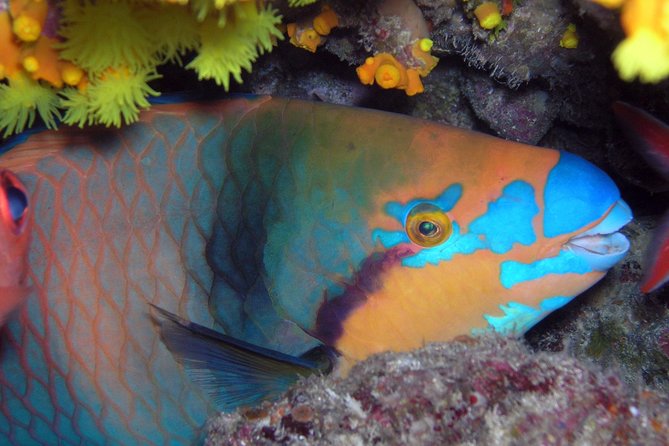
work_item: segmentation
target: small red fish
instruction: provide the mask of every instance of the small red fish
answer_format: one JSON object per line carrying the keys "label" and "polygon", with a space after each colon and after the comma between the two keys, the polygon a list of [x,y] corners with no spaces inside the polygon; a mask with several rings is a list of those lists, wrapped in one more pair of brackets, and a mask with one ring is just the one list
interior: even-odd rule
{"label": "small red fish", "polygon": [[[629,104],[618,101],[613,106],[615,114],[623,130],[633,145],[646,160],[650,166],[657,170],[663,177],[669,180],[669,126],[646,112]],[[669,212],[664,215],[655,231],[647,252],[647,262],[649,266],[641,284],[641,290],[646,293],[656,290],[669,280]]]}
{"label": "small red fish", "polygon": [[0,170],[0,326],[2,326],[9,315],[24,299],[28,293],[25,284],[27,252],[30,240],[30,220],[28,216],[29,210],[27,196],[23,185],[14,174],[7,170]]}

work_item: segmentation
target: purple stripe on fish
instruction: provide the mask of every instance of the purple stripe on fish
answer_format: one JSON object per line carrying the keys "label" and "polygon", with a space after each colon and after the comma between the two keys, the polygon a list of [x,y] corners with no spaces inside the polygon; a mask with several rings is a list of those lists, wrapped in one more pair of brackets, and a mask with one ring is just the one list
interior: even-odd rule
{"label": "purple stripe on fish", "polygon": [[326,292],[323,302],[318,310],[315,327],[310,334],[325,344],[333,346],[343,333],[343,323],[352,312],[365,303],[369,294],[379,290],[382,285],[382,275],[393,267],[400,266],[402,259],[409,255],[413,254],[413,250],[401,245],[382,252],[374,253],[365,259],[354,276],[351,284],[347,284],[340,295],[333,297],[329,297]]}

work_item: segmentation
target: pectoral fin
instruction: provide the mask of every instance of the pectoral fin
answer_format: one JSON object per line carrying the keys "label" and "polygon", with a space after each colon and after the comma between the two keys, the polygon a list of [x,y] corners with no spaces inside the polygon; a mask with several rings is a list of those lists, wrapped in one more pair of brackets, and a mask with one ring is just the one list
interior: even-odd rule
{"label": "pectoral fin", "polygon": [[152,305],[154,310],[153,315],[160,326],[161,339],[178,362],[182,364],[190,378],[204,389],[212,398],[220,410],[231,411],[240,406],[254,405],[263,400],[275,397],[284,392],[301,377],[319,373],[328,373],[332,368],[332,358],[329,348],[317,347],[298,357],[250,344],[184,319],[161,308]]}

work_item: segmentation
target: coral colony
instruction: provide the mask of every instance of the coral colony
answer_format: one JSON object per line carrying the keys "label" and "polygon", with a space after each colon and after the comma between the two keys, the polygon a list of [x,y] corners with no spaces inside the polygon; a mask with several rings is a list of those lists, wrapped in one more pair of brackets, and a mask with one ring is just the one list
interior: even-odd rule
{"label": "coral colony", "polygon": [[[251,71],[252,65],[261,54],[271,51],[277,40],[283,39],[285,30],[289,43],[314,53],[325,42],[332,29],[341,26],[357,29],[362,47],[371,54],[356,70],[360,82],[367,85],[375,84],[384,89],[400,89],[410,96],[425,91],[421,78],[428,75],[439,60],[431,54],[430,23],[412,0],[381,0],[366,18],[341,17],[334,6],[322,1],[318,9],[310,8],[299,21],[282,24],[282,14],[271,1],[217,0],[99,0],[0,0],[0,130],[5,138],[32,126],[37,115],[49,129],[62,123],[81,127],[98,124],[117,127],[136,121],[140,110],[150,107],[149,98],[160,94],[152,82],[160,78],[160,65],[170,62],[196,72],[199,80],[211,80],[228,91],[231,79],[241,84],[243,71]],[[669,37],[666,0],[592,0],[606,7],[620,9],[623,28],[627,36],[613,53],[613,61],[623,79],[656,82],[669,75]],[[515,0],[497,2],[463,1],[453,3],[464,10],[468,20],[492,42],[506,29],[507,21],[515,12]],[[569,24],[559,44],[564,48],[577,48],[579,40],[575,25]],[[295,8],[313,4],[315,0],[289,0],[288,5]]]}

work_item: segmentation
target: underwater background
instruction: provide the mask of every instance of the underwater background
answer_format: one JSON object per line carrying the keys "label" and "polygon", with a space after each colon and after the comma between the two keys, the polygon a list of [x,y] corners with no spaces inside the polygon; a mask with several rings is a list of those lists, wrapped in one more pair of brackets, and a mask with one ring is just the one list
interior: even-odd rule
{"label": "underwater background", "polygon": [[[307,379],[277,402],[254,409],[222,415],[210,423],[208,444],[529,444],[666,444],[669,440],[669,287],[665,285],[645,294],[639,286],[651,264],[646,251],[669,205],[669,179],[649,163],[626,135],[624,118],[616,118],[612,104],[623,100],[669,124],[669,0],[499,0],[332,1],[324,2],[167,1],[158,14],[150,1],[60,1],[0,0],[0,129],[8,148],[32,130],[61,126],[122,126],[130,124],[152,103],[218,98],[236,94],[270,95],[385,110],[487,133],[522,143],[567,150],[588,159],[613,177],[635,218],[623,231],[633,243],[629,253],[602,281],[533,328],[525,337],[526,344],[503,338],[468,339],[414,353],[382,356],[358,366],[347,381],[316,377]],[[104,29],[120,29],[124,39],[110,38]]]}

